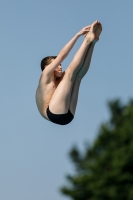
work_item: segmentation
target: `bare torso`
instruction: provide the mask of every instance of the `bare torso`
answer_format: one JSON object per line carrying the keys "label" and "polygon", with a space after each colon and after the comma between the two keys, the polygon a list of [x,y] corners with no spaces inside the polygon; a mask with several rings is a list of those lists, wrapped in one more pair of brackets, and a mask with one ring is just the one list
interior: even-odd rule
{"label": "bare torso", "polygon": [[61,78],[55,79],[52,77],[49,79],[46,78],[44,73],[44,76],[42,72],[41,78],[40,76],[39,84],[36,91],[36,102],[38,109],[40,113],[45,119],[49,120],[48,116],[47,118],[46,110],[49,105],[51,99],[55,91],[58,86],[58,85],[62,79],[64,75],[64,73],[63,73]]}

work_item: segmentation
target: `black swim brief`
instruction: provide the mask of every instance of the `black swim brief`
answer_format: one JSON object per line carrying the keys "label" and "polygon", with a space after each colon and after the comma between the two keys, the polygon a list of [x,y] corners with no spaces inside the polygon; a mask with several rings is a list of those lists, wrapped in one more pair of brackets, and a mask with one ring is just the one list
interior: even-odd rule
{"label": "black swim brief", "polygon": [[49,106],[46,111],[47,113],[47,115],[51,122],[62,125],[65,125],[69,123],[73,120],[74,116],[73,115],[70,111],[69,109],[68,112],[65,114],[55,114],[51,113],[50,109],[49,111]]}

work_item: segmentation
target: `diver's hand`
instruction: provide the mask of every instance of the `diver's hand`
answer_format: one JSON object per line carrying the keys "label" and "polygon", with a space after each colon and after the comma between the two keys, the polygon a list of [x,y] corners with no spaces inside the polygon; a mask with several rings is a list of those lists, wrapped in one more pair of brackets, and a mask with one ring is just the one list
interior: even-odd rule
{"label": "diver's hand", "polygon": [[77,34],[79,36],[86,35],[89,31],[91,27],[90,25],[88,26],[87,26],[81,29]]}

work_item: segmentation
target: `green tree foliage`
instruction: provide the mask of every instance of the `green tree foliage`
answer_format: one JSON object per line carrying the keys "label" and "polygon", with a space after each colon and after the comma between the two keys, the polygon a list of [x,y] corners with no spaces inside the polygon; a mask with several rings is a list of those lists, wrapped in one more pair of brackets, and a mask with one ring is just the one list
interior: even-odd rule
{"label": "green tree foliage", "polygon": [[65,195],[68,195],[71,199],[76,200],[133,200],[133,100],[129,101],[127,105],[122,105],[120,101],[116,100],[108,103],[109,108],[111,114],[109,122],[102,124],[99,130],[99,134],[92,147],[87,146],[84,153],[79,152],[78,148],[76,147],[73,148],[70,153],[70,157],[73,162],[75,166],[76,172],[74,175],[68,175],[67,178],[69,185],[61,188],[61,192]]}

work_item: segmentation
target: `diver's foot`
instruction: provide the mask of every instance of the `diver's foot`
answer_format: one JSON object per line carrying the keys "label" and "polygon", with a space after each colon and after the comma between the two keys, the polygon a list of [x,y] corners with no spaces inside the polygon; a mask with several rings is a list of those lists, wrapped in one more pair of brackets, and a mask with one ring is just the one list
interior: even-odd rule
{"label": "diver's foot", "polygon": [[98,41],[99,39],[99,37],[102,31],[102,26],[100,22],[98,21],[94,21],[96,22],[92,23],[90,30],[86,35],[86,37],[85,35],[86,39],[90,41],[90,42],[94,42],[94,43]]}

